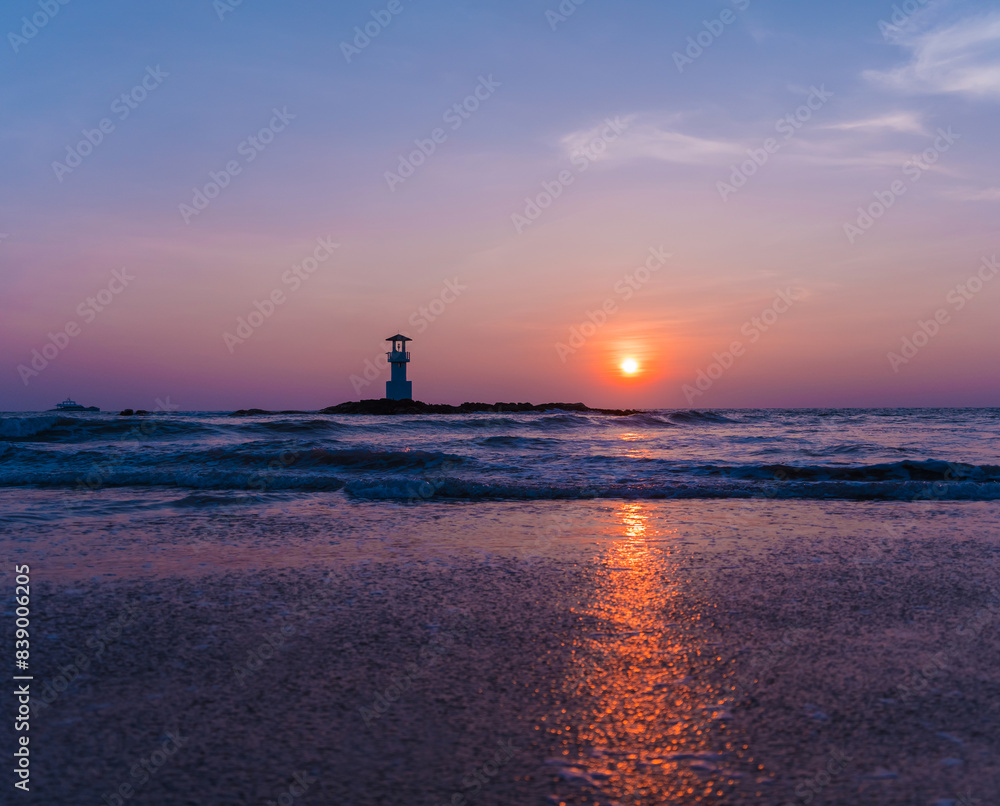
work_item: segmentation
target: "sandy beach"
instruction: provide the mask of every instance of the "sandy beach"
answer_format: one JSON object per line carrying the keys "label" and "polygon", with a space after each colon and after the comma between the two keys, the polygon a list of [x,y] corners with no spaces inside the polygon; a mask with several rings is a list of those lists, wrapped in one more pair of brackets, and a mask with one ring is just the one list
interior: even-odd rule
{"label": "sandy beach", "polygon": [[7,507],[22,512],[3,533],[13,559],[33,565],[38,634],[33,747],[37,747],[36,796],[52,806],[86,803],[211,804],[630,804],[695,803],[988,804],[1000,785],[997,757],[997,544],[995,504],[732,501],[426,503],[388,507],[318,495],[289,508],[243,506],[132,515],[127,529],[79,514],[73,536],[30,516],[47,493],[32,491]]}

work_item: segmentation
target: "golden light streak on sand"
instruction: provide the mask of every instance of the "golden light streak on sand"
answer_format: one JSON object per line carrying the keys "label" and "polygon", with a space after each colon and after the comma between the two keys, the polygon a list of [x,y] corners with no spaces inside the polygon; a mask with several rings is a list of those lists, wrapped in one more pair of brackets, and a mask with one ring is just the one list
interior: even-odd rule
{"label": "golden light streak on sand", "polygon": [[548,730],[561,753],[549,762],[581,797],[566,803],[646,803],[669,804],[715,802],[738,783],[739,774],[726,770],[727,761],[746,752],[726,742],[723,728],[729,716],[726,693],[700,680],[697,672],[711,652],[700,625],[683,623],[684,613],[676,576],[653,544],[659,532],[650,527],[649,504],[642,502],[622,502],[615,512],[620,534],[600,561],[598,586],[581,615],[593,630],[574,650],[574,665],[566,680],[567,701],[580,705],[550,719]]}

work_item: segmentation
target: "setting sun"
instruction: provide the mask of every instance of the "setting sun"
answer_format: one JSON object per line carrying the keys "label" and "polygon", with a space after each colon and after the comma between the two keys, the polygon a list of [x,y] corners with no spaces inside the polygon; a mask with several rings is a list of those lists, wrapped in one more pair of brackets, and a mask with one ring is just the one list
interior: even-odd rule
{"label": "setting sun", "polygon": [[639,364],[634,358],[627,358],[621,363],[620,367],[625,375],[634,375],[639,369]]}

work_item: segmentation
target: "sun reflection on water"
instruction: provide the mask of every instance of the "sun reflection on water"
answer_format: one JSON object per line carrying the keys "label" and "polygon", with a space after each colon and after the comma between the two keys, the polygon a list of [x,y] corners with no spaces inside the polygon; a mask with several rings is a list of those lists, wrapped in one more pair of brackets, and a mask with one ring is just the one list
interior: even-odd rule
{"label": "sun reflection on water", "polygon": [[659,532],[650,526],[647,504],[625,501],[614,512],[621,534],[602,558],[597,571],[598,583],[589,602],[576,611],[587,630],[574,647],[573,665],[565,681],[565,702],[573,706],[548,719],[546,728],[560,754],[549,762],[563,782],[560,797],[566,803],[668,804],[718,803],[738,784],[742,774],[729,768],[738,760],[746,763],[745,748],[726,742],[727,698],[719,686],[711,684],[703,671],[713,660],[697,618],[680,594],[677,568],[654,541]]}
{"label": "sun reflection on water", "polygon": [[620,434],[618,438],[623,441],[628,442],[639,442],[648,439],[648,435],[641,433],[631,431]]}
{"label": "sun reflection on water", "polygon": [[624,529],[624,535],[630,539],[627,547],[632,550],[632,554],[641,553],[646,554],[646,545],[644,540],[640,541],[634,539],[645,538],[648,515],[644,512],[642,503],[624,503],[618,513]]}

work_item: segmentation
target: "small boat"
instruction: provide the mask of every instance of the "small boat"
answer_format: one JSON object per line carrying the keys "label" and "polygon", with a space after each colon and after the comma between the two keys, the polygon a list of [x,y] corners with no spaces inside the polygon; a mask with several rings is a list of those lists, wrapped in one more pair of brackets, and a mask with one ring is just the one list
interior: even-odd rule
{"label": "small boat", "polygon": [[92,406],[85,407],[68,398],[60,403],[56,404],[56,407],[51,411],[74,411],[99,412],[100,408]]}

